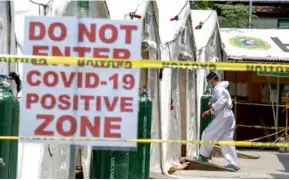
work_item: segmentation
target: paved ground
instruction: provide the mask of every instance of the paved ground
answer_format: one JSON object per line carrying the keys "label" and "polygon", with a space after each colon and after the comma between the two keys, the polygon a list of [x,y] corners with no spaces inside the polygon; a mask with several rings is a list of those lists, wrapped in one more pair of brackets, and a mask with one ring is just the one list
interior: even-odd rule
{"label": "paved ground", "polygon": [[[181,171],[177,171],[171,178],[183,179],[206,178],[239,178],[262,179],[266,179],[270,178],[279,179],[289,179],[289,154],[282,154],[277,152],[261,151],[246,151],[249,153],[256,155],[260,155],[260,159],[255,160],[245,159],[240,159],[241,166],[241,170],[237,172],[228,172],[206,171],[191,170]],[[226,163],[223,158],[214,158],[213,162],[220,165],[225,165]]]}

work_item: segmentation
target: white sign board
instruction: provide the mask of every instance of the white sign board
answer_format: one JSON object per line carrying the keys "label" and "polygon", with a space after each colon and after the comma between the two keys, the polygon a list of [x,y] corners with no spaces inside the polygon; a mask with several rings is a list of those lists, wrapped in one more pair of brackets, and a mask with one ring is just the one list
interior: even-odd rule
{"label": "white sign board", "polygon": [[[105,139],[137,139],[139,82],[140,69],[108,68],[88,66],[41,65],[25,64],[23,72],[23,83],[20,120],[20,136],[76,137],[81,137]],[[69,56],[84,57],[109,58],[140,59],[141,39],[141,21],[135,21],[100,19],[83,19],[64,17],[27,17],[25,21],[24,52],[28,55]],[[37,140],[21,140],[27,142],[66,144],[89,145],[104,147],[136,147],[136,143],[131,142],[109,141],[102,140],[94,141],[47,140],[43,141]]]}

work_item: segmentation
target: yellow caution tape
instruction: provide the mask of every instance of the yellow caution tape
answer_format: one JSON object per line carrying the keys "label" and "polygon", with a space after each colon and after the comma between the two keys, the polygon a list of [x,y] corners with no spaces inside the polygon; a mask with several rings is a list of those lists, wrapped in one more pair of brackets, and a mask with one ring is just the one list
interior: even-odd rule
{"label": "yellow caution tape", "polygon": [[238,105],[238,104],[243,105],[247,105],[258,106],[262,106],[273,107],[271,106],[276,107],[286,107],[286,105],[282,105],[278,104],[280,105],[272,104],[268,104],[254,103],[250,103],[236,102],[237,101],[233,102]]}
{"label": "yellow caution tape", "polygon": [[283,129],[277,132],[272,133],[264,136],[252,139],[248,140],[245,141],[250,141],[251,142],[256,141],[270,137],[280,133],[281,132],[285,131],[285,129]]}
{"label": "yellow caution tape", "polygon": [[111,141],[126,142],[147,143],[168,143],[173,144],[171,143],[178,144],[209,144],[213,145],[217,144],[225,146],[231,146],[233,145],[241,147],[289,147],[289,143],[280,143],[260,142],[240,141],[210,141],[190,140],[172,140],[152,139],[100,139],[94,138],[74,137],[28,137],[8,136],[0,136],[0,140],[59,140],[80,141]]}
{"label": "yellow caution tape", "polygon": [[125,68],[167,68],[200,69],[218,70],[231,71],[243,71],[266,72],[281,72],[289,73],[289,64],[283,64],[247,63],[240,63],[218,62],[206,62],[184,61],[178,61],[172,60],[168,61],[158,60],[138,60],[116,59],[94,58],[70,57],[44,56],[26,56],[4,55],[0,55],[0,62],[13,63],[21,63],[44,64],[61,64],[68,65],[89,66],[102,67]]}
{"label": "yellow caution tape", "polygon": [[249,125],[245,125],[239,124],[236,126],[240,127],[251,128],[264,129],[268,129],[275,130],[278,129],[276,130],[280,129],[284,129],[286,127],[271,127],[263,126]]}

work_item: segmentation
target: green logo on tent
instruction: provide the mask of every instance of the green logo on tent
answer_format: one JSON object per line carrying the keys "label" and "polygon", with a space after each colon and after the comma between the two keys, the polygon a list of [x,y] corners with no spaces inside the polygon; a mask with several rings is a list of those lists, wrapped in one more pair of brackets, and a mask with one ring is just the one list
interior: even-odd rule
{"label": "green logo on tent", "polygon": [[239,48],[250,49],[258,49],[265,50],[271,48],[270,44],[265,41],[261,39],[247,36],[236,36],[234,37],[229,39],[229,43]]}

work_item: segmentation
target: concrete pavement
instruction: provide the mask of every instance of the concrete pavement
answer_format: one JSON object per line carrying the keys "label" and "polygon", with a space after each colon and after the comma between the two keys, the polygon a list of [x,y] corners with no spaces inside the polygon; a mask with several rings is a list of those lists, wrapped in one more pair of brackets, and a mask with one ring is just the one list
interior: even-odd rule
{"label": "concrete pavement", "polygon": [[[228,178],[241,178],[264,179],[289,179],[289,154],[281,153],[270,151],[246,151],[247,153],[251,153],[255,155],[260,155],[260,159],[240,159],[241,170],[237,172],[209,171],[190,170],[178,171],[173,174],[171,178],[184,179],[207,178],[205,179]],[[219,165],[226,165],[226,161],[222,158],[213,158],[213,162]]]}

